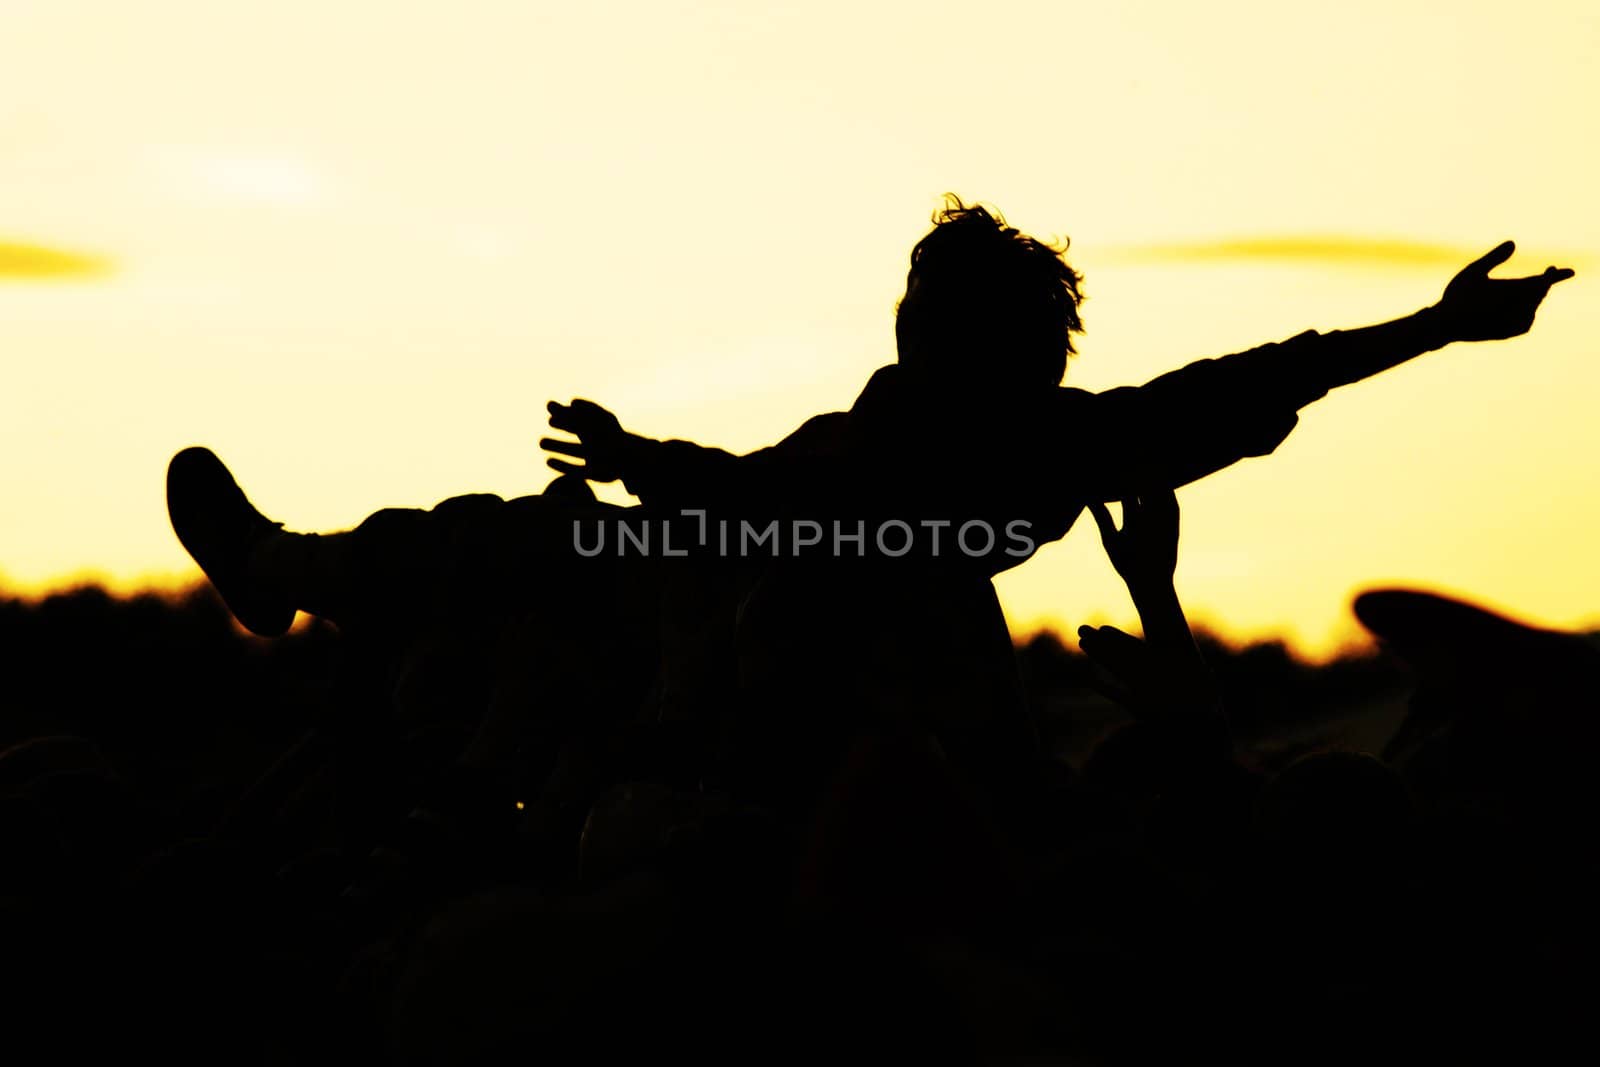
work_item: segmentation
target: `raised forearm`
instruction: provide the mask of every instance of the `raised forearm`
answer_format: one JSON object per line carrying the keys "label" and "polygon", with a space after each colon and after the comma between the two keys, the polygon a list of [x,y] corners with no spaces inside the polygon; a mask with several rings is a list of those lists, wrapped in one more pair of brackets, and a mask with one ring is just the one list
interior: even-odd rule
{"label": "raised forearm", "polygon": [[1129,587],[1144,630],[1145,638],[1167,677],[1157,691],[1164,693],[1162,722],[1169,731],[1201,746],[1196,751],[1225,751],[1230,744],[1228,727],[1215,679],[1195,640],[1172,581],[1134,584]]}
{"label": "raised forearm", "polygon": [[1323,334],[1305,355],[1306,389],[1302,404],[1316,399],[1331,389],[1361,381],[1425,353],[1444,347],[1458,339],[1446,314],[1434,305],[1405,317],[1369,327]]}
{"label": "raised forearm", "polygon": [[1145,633],[1146,640],[1155,648],[1167,653],[1198,653],[1189,625],[1172,581],[1152,581],[1128,582],[1128,587]]}

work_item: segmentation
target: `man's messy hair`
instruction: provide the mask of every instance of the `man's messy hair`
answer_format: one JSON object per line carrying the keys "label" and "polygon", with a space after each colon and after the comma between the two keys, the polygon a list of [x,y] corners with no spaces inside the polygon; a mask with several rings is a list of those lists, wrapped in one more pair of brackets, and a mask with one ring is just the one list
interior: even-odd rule
{"label": "man's messy hair", "polygon": [[984,340],[1003,342],[1014,350],[1008,355],[1031,365],[1030,369],[1059,381],[1069,355],[1075,352],[1071,336],[1084,330],[1080,314],[1082,276],[1063,259],[1069,242],[1046,243],[1012,228],[997,209],[965,204],[957,195],[947,192],[943,208],[933,215],[934,229],[919,241],[911,253],[910,279],[951,315],[940,312],[940,321],[926,323],[949,340],[970,344]]}

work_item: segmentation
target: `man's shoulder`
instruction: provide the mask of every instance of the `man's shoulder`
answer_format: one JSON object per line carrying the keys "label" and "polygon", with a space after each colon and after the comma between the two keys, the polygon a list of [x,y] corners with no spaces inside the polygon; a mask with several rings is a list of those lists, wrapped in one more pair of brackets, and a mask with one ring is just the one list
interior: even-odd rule
{"label": "man's shoulder", "polygon": [[834,455],[845,451],[853,433],[852,420],[870,419],[894,408],[902,382],[898,366],[891,364],[879,368],[873,373],[848,411],[833,411],[812,416],[773,448],[787,454]]}
{"label": "man's shoulder", "polygon": [[1060,420],[1073,418],[1095,411],[1109,400],[1114,401],[1119,396],[1132,392],[1132,387],[1122,386],[1103,391],[1093,391],[1076,387],[1061,386],[1053,389],[1042,397],[1043,421],[1051,425],[1061,425]]}
{"label": "man's shoulder", "polygon": [[848,417],[846,412],[828,412],[813,416],[772,447],[786,454],[802,454],[825,455],[838,451],[842,444]]}
{"label": "man's shoulder", "polygon": [[1096,392],[1076,387],[1061,386],[1052,390],[1049,395],[1049,403],[1063,405],[1081,404],[1102,394]]}

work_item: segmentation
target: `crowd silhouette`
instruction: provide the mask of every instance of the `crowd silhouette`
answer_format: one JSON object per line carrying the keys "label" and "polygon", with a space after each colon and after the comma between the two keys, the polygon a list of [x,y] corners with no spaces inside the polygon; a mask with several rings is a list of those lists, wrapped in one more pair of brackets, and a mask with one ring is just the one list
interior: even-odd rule
{"label": "crowd silhouette", "polygon": [[[12,663],[0,741],[0,826],[11,979],[8,1033],[61,1059],[141,1053],[202,1062],[467,1064],[688,1059],[700,1062],[1202,1063],[1526,1060],[1584,1036],[1596,879],[1591,781],[1600,646],[1423,592],[1370,591],[1354,610],[1389,653],[1313,670],[1268,647],[1238,652],[1192,632],[1175,587],[1181,486],[1277,448],[1307,403],[1431,350],[1523,334],[1562,271],[1498,280],[1509,242],[1460,271],[1434,306],[1377,327],[1301,335],[1098,395],[1059,386],[1077,333],[1081,279],[1058,250],[953,197],[915,250],[896,324],[898,362],[875,373],[850,411],[818,415],[774,447],[746,455],[634,435],[592,401],[550,404],[552,485],[535,497],[457,497],[427,511],[386,509],[344,533],[297,534],[257,512],[214,453],[186,448],[168,467],[172,527],[212,584],[181,603],[82,592],[0,610]],[[1139,614],[1143,635],[1083,626],[1078,656],[1047,637],[1015,647],[989,580],[1063,534],[1087,511]],[[621,480],[641,504],[600,504],[588,483]]]}

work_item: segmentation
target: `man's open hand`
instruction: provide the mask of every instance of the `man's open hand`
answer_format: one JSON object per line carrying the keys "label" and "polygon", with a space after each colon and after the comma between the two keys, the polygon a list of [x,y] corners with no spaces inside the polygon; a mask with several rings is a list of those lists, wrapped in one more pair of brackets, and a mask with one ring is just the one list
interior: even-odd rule
{"label": "man's open hand", "polygon": [[1452,339],[1464,341],[1496,340],[1518,336],[1531,328],[1538,307],[1552,286],[1574,275],[1574,270],[1551,266],[1539,275],[1521,278],[1490,279],[1489,272],[1510,258],[1514,250],[1513,242],[1507,241],[1461,270],[1449,284],[1436,308]]}
{"label": "man's open hand", "polygon": [[547,457],[547,465],[564,474],[573,474],[593,482],[611,482],[620,478],[624,452],[631,436],[621,426],[615,415],[593,402],[576,398],[568,406],[552,401],[547,404],[550,428],[574,435],[579,440],[571,441],[544,437],[540,442],[541,449],[582,461],[577,463],[551,456]]}

